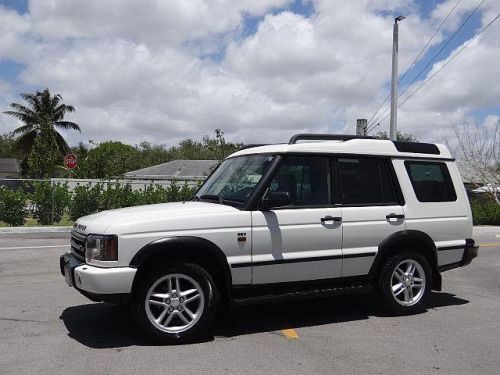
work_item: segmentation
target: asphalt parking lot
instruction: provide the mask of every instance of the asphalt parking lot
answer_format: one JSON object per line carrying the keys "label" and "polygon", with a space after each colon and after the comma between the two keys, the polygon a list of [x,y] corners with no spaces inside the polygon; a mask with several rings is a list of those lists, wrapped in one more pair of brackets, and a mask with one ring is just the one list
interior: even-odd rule
{"label": "asphalt parking lot", "polygon": [[137,332],[127,310],[122,307],[90,302],[66,285],[59,271],[59,255],[66,251],[69,233],[0,234],[0,374],[46,373],[113,374],[135,373],[172,374],[365,374],[500,374],[500,229],[482,227],[474,236],[482,245],[479,256],[470,266],[443,273],[443,292],[433,293],[427,313],[407,317],[391,317],[384,314],[374,297],[369,295],[330,298],[321,300],[251,307],[234,311],[232,315],[218,320],[213,339],[201,343],[179,346],[156,346],[145,342]]}

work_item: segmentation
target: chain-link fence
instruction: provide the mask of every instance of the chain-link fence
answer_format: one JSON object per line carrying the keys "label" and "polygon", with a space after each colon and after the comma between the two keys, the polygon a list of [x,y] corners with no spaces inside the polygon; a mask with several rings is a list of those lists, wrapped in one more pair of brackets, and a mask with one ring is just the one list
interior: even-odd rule
{"label": "chain-link fence", "polygon": [[149,204],[188,200],[192,198],[202,181],[198,180],[96,180],[70,179],[52,179],[48,180],[36,179],[18,179],[0,178],[0,225],[70,225],[80,217],[104,210],[145,204]]}

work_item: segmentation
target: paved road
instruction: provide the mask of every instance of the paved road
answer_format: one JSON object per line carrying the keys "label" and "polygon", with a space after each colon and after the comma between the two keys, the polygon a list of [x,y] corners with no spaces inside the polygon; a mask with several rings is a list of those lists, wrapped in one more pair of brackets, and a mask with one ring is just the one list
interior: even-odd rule
{"label": "paved road", "polygon": [[215,338],[209,342],[180,346],[151,346],[136,333],[126,309],[109,305],[92,303],[64,284],[58,269],[58,258],[67,242],[68,234],[0,234],[0,374],[35,374],[121,374],[130,373],[155,374],[337,374],[500,374],[500,230],[483,228],[475,235],[479,242],[488,245],[480,249],[480,256],[468,267],[444,273],[444,292],[433,293],[428,311],[420,315],[394,318],[384,315],[372,296],[342,297],[240,309],[229,318],[218,320]]}

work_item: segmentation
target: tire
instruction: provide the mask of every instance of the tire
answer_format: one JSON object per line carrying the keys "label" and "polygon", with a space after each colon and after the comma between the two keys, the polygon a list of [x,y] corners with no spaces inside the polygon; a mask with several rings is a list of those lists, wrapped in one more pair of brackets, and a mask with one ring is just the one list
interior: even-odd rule
{"label": "tire", "polygon": [[[419,253],[407,251],[388,258],[385,263],[379,275],[378,286],[378,290],[385,307],[390,313],[398,315],[408,315],[418,313],[424,311],[431,291],[432,275],[432,270],[427,259]],[[412,265],[411,269],[408,267]]]}
{"label": "tire", "polygon": [[[211,276],[201,267],[195,264],[180,263],[178,264],[163,264],[146,273],[138,283],[134,291],[131,306],[137,323],[148,339],[159,343],[170,344],[178,344],[192,342],[203,338],[208,333],[216,311],[218,302],[218,296],[215,284]],[[180,288],[181,294],[177,293]]]}

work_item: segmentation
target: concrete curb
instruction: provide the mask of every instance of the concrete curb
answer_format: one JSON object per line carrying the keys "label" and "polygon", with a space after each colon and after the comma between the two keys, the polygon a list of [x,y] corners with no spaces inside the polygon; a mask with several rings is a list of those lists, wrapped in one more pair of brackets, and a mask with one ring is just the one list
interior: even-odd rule
{"label": "concrete curb", "polygon": [[499,234],[500,236],[500,226],[474,226],[473,231],[474,234]]}
{"label": "concrete curb", "polygon": [[36,233],[68,233],[72,230],[72,226],[51,226],[43,227],[4,227],[0,228],[0,234],[15,234]]}

